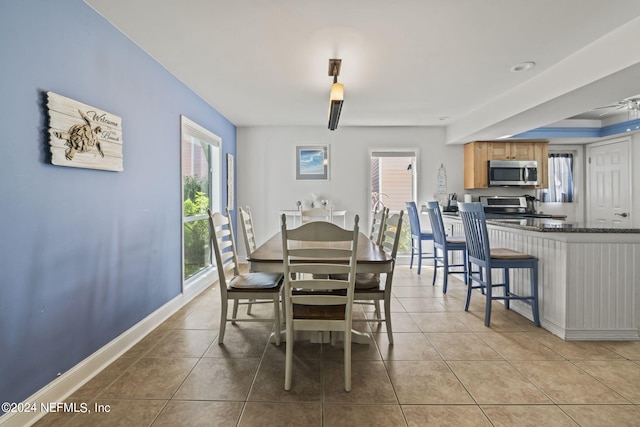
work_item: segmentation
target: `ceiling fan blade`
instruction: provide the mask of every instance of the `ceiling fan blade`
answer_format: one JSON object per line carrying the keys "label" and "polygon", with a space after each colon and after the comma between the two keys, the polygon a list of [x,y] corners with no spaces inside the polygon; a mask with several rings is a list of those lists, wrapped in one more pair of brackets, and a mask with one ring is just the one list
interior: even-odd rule
{"label": "ceiling fan blade", "polygon": [[612,114],[623,108],[627,108],[627,103],[618,103],[620,104],[604,107],[600,107],[595,109],[605,109],[606,107],[610,111],[606,111],[600,114],[599,113],[599,117],[609,114]]}

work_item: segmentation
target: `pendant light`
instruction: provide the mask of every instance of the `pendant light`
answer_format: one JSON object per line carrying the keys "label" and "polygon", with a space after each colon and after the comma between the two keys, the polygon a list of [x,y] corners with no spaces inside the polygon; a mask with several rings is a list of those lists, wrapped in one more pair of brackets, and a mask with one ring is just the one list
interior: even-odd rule
{"label": "pendant light", "polygon": [[329,59],[329,76],[333,76],[333,83],[331,87],[329,112],[328,129],[334,131],[337,127],[344,99],[344,84],[338,83],[337,78],[340,72],[341,63],[341,59]]}

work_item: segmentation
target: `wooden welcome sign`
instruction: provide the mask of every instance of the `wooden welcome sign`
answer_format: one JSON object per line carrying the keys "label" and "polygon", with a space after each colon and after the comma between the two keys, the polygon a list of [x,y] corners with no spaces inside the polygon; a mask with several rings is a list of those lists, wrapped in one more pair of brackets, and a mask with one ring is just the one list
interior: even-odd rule
{"label": "wooden welcome sign", "polygon": [[123,171],[122,138],[122,129],[121,118],[112,114],[73,100],[52,92],[48,92],[49,128],[49,139],[53,165],[116,171]]}

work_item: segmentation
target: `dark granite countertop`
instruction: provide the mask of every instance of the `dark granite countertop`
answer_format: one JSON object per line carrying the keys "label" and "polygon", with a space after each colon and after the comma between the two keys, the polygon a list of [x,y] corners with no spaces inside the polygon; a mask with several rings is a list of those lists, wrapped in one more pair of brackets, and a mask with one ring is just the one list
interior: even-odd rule
{"label": "dark granite countertop", "polygon": [[[640,228],[629,228],[609,226],[598,224],[590,224],[543,218],[512,218],[508,219],[487,219],[487,224],[530,231],[564,233],[640,233]],[[449,218],[460,219],[459,215],[449,215],[445,214],[444,217]]]}

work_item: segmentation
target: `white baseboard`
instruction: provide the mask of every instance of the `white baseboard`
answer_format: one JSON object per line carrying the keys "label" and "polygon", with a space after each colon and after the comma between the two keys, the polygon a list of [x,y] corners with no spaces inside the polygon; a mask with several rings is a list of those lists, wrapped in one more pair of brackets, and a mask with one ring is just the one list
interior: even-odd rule
{"label": "white baseboard", "polygon": [[31,425],[47,413],[41,409],[54,402],[62,402],[69,396],[118,358],[166,320],[212,284],[218,275],[206,274],[188,287],[185,291],[168,302],[110,342],[32,395],[19,405],[29,404],[31,408],[36,409],[32,412],[8,412],[0,417],[0,425],[11,427],[21,427]]}

